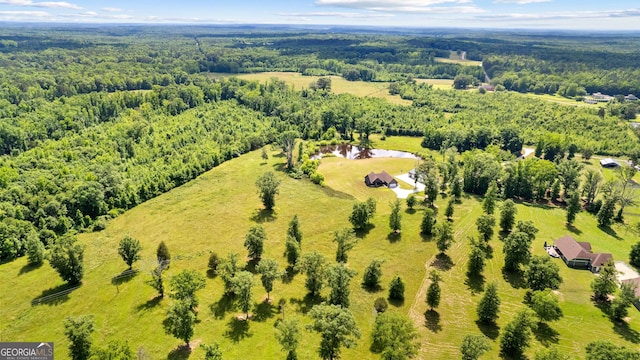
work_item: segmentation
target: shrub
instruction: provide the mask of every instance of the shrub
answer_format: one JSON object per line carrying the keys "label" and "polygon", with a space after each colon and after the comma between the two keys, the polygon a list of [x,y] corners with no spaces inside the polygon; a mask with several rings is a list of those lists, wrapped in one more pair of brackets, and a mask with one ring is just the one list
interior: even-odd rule
{"label": "shrub", "polygon": [[388,307],[388,303],[385,298],[381,297],[378,297],[374,302],[374,309],[375,309],[377,313],[382,313],[386,311]]}
{"label": "shrub", "polygon": [[214,274],[217,272],[218,265],[220,264],[220,260],[218,256],[215,252],[211,251],[210,254],[208,261],[208,270]]}
{"label": "shrub", "polygon": [[311,174],[310,179],[312,182],[318,185],[324,186],[324,181],[325,179],[323,175],[317,172],[313,172],[315,173]]}

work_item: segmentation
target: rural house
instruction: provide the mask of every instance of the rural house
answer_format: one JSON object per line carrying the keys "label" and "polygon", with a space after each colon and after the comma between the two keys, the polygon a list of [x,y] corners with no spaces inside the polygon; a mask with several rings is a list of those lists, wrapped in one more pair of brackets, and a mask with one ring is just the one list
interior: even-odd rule
{"label": "rural house", "polygon": [[383,171],[379,174],[372,172],[365,176],[365,182],[367,186],[378,187],[382,186],[386,186],[390,188],[394,188],[398,186],[397,181],[390,175],[387,172]]}
{"label": "rural house", "polygon": [[565,236],[556,240],[554,246],[557,252],[567,266],[575,268],[585,268],[590,270],[595,273],[598,273],[604,264],[613,259],[612,254],[602,253],[592,253],[590,243],[586,242],[578,242],[570,236]]}

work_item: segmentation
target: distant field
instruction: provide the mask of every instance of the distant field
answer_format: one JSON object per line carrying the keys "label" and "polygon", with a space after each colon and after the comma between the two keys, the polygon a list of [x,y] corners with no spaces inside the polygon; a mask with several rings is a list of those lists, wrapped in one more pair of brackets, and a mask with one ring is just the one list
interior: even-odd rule
{"label": "distant field", "polygon": [[[344,93],[348,93],[362,97],[366,96],[383,98],[392,103],[402,105],[411,105],[411,101],[402,99],[396,95],[390,95],[388,92],[388,83],[380,82],[348,81],[339,76],[329,76],[332,80],[332,92],[339,94]],[[232,75],[228,74],[212,74],[211,76],[215,77],[236,76],[243,79],[254,80],[265,82],[272,78],[277,78],[292,85],[298,90],[309,87],[311,83],[317,81],[318,76],[304,76],[300,73],[288,72],[265,72],[260,73]]]}
{"label": "distant field", "polygon": [[573,99],[569,99],[558,95],[542,94],[526,93],[522,95],[533,98],[557,103],[565,105],[579,106],[594,107],[592,108],[605,107],[607,104],[589,104],[582,101],[577,101]]}
{"label": "distant field", "polygon": [[[66,316],[93,314],[96,319],[95,345],[102,346],[112,339],[127,339],[135,351],[141,346],[154,358],[182,359],[174,350],[181,342],[163,333],[161,323],[172,299],[153,300],[154,291],[144,282],[153,266],[155,249],[160,241],[166,241],[174,260],[166,275],[168,279],[183,269],[194,269],[204,273],[209,250],[215,250],[221,257],[232,251],[246,256],[242,243],[247,229],[257,222],[265,226],[268,236],[264,256],[275,258],[284,266],[283,248],[287,222],[298,213],[304,235],[303,252],[318,250],[333,261],[335,248],[332,238],[333,230],[349,225],[348,216],[355,201],[373,197],[379,202],[371,230],[349,254],[349,267],[359,272],[351,284],[351,308],[363,335],[355,348],[343,351],[342,359],[349,360],[372,358],[369,336],[375,316],[371,306],[375,298],[386,295],[388,283],[395,274],[400,274],[406,282],[406,302],[389,310],[410,314],[420,332],[420,360],[459,358],[458,347],[463,335],[483,333],[475,323],[475,306],[480,297],[477,285],[466,284],[467,236],[476,235],[475,220],[482,212],[478,198],[464,195],[462,203],[455,206],[454,223],[456,242],[449,252],[453,268],[443,273],[442,302],[438,310],[439,318],[425,317],[427,308],[424,299],[426,273],[433,266],[437,251],[434,240],[424,241],[418,234],[423,208],[419,205],[415,213],[403,212],[402,235],[399,240],[390,240],[388,224],[389,204],[395,195],[387,189],[370,189],[363,184],[363,175],[371,171],[385,170],[396,176],[415,166],[415,161],[404,159],[372,159],[355,161],[338,158],[324,158],[319,170],[326,178],[327,187],[322,188],[304,180],[294,180],[278,172],[282,183],[273,216],[261,214],[252,179],[262,172],[280,167],[284,160],[276,151],[269,151],[270,159],[264,163],[258,150],[221,165],[185,185],[144,203],[109,222],[105,231],[80,235],[81,242],[86,245],[85,263],[86,274],[83,286],[55,303],[31,307],[30,301],[62,283],[48,265],[33,269],[25,266],[26,258],[0,265],[0,282],[8,291],[0,291],[0,333],[3,339],[33,341],[45,339],[56,341],[56,358],[66,358],[67,351],[62,322]],[[276,306],[263,303],[265,294],[256,275],[254,289],[254,319],[247,325],[236,320],[239,310],[222,296],[222,284],[220,278],[209,278],[205,289],[199,292],[200,308],[193,341],[208,344],[219,341],[226,359],[275,359],[284,357],[274,338],[273,324],[281,317]],[[630,308],[629,327],[615,327],[589,299],[592,273],[568,268],[558,260],[564,282],[559,291],[564,318],[550,325],[552,335],[539,332],[527,354],[532,358],[535,350],[554,345],[578,359],[584,358],[584,346],[593,339],[606,339],[633,348],[640,342],[640,313]],[[568,233],[583,241],[590,241],[596,251],[609,251],[618,259],[625,260],[631,245],[639,238],[624,227],[615,224],[610,234],[599,229],[593,215],[579,213],[573,230],[564,227],[564,211],[559,208],[519,203],[517,219],[533,221],[540,231],[532,247],[533,253],[543,255],[542,245]],[[513,287],[502,275],[502,244],[495,236],[492,241],[493,255],[485,269],[485,282],[498,281],[502,305],[498,325],[502,330],[520,308],[526,289]],[[281,299],[286,299],[286,317],[299,317],[305,325],[310,321],[303,315],[315,302],[304,298],[304,276],[296,275],[291,283],[277,283],[272,294],[274,305]],[[110,278],[127,268],[114,250],[117,243],[126,233],[140,240],[143,246],[143,260],[134,266],[141,274],[116,286]],[[383,291],[370,293],[360,287],[362,271],[372,258],[383,259]],[[412,151],[419,150],[419,138],[389,137],[385,140],[372,136],[374,146]],[[318,335],[305,331],[298,354],[302,360],[317,358]],[[487,359],[498,357],[499,337],[494,339]],[[196,347],[190,358],[203,358],[202,350]],[[439,198],[435,204],[442,210],[448,200]],[[491,329],[483,329],[488,336],[495,336]],[[575,324],[589,324],[576,331]]]}
{"label": "distant field", "polygon": [[434,88],[446,90],[451,90],[453,85],[453,80],[449,79],[415,79],[417,83],[424,83],[432,85]]}
{"label": "distant field", "polygon": [[468,66],[481,66],[483,62],[479,61],[478,61],[463,59],[461,57],[462,54],[458,55],[456,51],[451,51],[449,57],[447,58],[437,57],[436,56],[435,61],[445,63],[451,63],[463,65]]}

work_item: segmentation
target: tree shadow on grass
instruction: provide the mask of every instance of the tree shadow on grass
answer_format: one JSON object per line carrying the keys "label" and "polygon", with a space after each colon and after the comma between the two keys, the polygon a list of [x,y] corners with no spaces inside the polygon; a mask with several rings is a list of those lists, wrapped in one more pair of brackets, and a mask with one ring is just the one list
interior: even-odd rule
{"label": "tree shadow on grass", "polygon": [[189,358],[191,354],[191,349],[189,345],[183,344],[174,349],[168,354],[167,359],[170,360],[185,360]]}
{"label": "tree shadow on grass", "polygon": [[392,232],[387,235],[387,239],[390,243],[394,243],[400,241],[402,237],[402,233],[398,232]]}
{"label": "tree shadow on grass", "polygon": [[514,289],[518,289],[525,288],[524,272],[520,271],[521,270],[515,271],[509,271],[504,268],[502,269],[503,279],[511,285]]}
{"label": "tree shadow on grass", "polygon": [[382,288],[379,283],[374,286],[370,286],[366,284],[362,283],[361,284],[361,288],[370,293],[374,293],[378,292],[382,290]]}
{"label": "tree shadow on grass", "polygon": [[80,286],[80,284],[72,285],[66,283],[61,285],[42,291],[40,295],[33,299],[31,302],[32,305],[39,305],[43,304],[52,305],[56,305],[61,304],[65,302],[69,299],[69,294]]}
{"label": "tree shadow on grass", "polygon": [[598,226],[599,229],[609,235],[613,237],[617,240],[621,240],[622,238],[618,236],[615,230],[608,226],[606,227]]}
{"label": "tree shadow on grass", "polygon": [[431,266],[436,268],[442,271],[447,271],[449,270],[455,265],[452,260],[447,254],[443,253],[439,253],[435,258],[430,265]]}
{"label": "tree shadow on grass", "polygon": [[399,299],[393,298],[395,299],[388,298],[388,303],[396,307],[401,307],[403,306],[405,301],[403,297],[403,299]]}
{"label": "tree shadow on grass", "polygon": [[498,337],[500,328],[497,324],[493,323],[485,323],[481,322],[477,319],[475,322],[478,328],[484,335],[493,340],[494,340]]}
{"label": "tree shadow on grass", "polygon": [[411,215],[416,213],[416,209],[414,208],[411,209],[407,208],[406,210],[405,208],[405,213],[409,214]]}
{"label": "tree shadow on grass", "polygon": [[43,264],[44,263],[41,263],[37,264],[27,264],[22,267],[19,272],[18,275],[19,276],[37,269],[40,268]]}
{"label": "tree shadow on grass", "polygon": [[363,228],[361,229],[355,229],[355,234],[357,238],[361,239],[365,237],[365,236],[369,234],[369,232],[375,228],[375,225],[370,223]]}
{"label": "tree shadow on grass", "polygon": [[436,333],[442,330],[442,327],[440,323],[440,316],[438,312],[432,309],[429,310],[428,310],[424,313],[425,319],[425,326],[430,330],[435,333]]}
{"label": "tree shadow on grass", "polygon": [[261,209],[257,209],[250,219],[255,222],[257,223],[272,222],[276,220],[277,218],[277,213],[272,209],[273,210]]}
{"label": "tree shadow on grass", "polygon": [[245,320],[241,320],[234,316],[227,324],[228,329],[225,331],[224,336],[236,343],[248,337],[251,337],[252,335],[249,331],[249,321]]}
{"label": "tree shadow on grass", "polygon": [[304,314],[311,310],[312,307],[323,302],[325,300],[320,296],[313,296],[310,294],[306,294],[304,298],[300,299],[296,298],[291,298],[290,303],[296,306],[298,311]]}
{"label": "tree shadow on grass", "polygon": [[476,294],[482,292],[484,289],[485,277],[481,274],[472,274],[468,272],[466,273],[467,277],[465,281],[465,285],[471,290],[472,294]]}
{"label": "tree shadow on grass", "polygon": [[234,296],[230,295],[223,295],[218,302],[212,303],[210,306],[210,310],[214,316],[218,319],[223,318],[227,312],[232,311],[235,307],[235,300]]}
{"label": "tree shadow on grass", "polygon": [[484,251],[487,259],[492,259],[493,257],[493,251],[494,253],[493,247],[489,244],[487,243],[485,247],[484,246]]}
{"label": "tree shadow on grass", "polygon": [[340,199],[347,200],[356,200],[356,199],[353,195],[333,189],[327,186],[324,186],[320,188],[327,196]]}
{"label": "tree shadow on grass", "polygon": [[289,265],[288,265],[285,270],[285,272],[283,276],[282,277],[282,281],[284,284],[288,284],[292,282],[297,272],[293,266]]}
{"label": "tree shadow on grass", "polygon": [[278,307],[273,305],[272,303],[265,300],[257,305],[252,319],[258,322],[263,322],[274,316],[278,313]]}
{"label": "tree shadow on grass", "polygon": [[256,274],[257,272],[257,270],[256,269],[261,260],[262,259],[250,259],[246,264],[244,268],[244,270],[253,273],[251,274]]}
{"label": "tree shadow on grass", "polygon": [[158,295],[153,298],[148,300],[144,303],[142,303],[136,306],[136,312],[145,312],[155,307],[160,303],[163,298]]}
{"label": "tree shadow on grass", "polygon": [[130,281],[136,277],[140,271],[136,270],[128,269],[115,276],[111,278],[111,282],[112,284],[117,286]]}
{"label": "tree shadow on grass", "polygon": [[582,234],[582,231],[574,226],[573,224],[565,224],[566,229],[572,233],[578,235]]}
{"label": "tree shadow on grass", "polygon": [[613,329],[615,333],[619,335],[624,339],[635,344],[640,343],[640,333],[634,329],[630,328],[627,322],[623,321],[613,321]]}
{"label": "tree shadow on grass", "polygon": [[547,347],[553,344],[557,344],[559,341],[559,333],[548,325],[547,323],[542,322],[538,322],[536,326],[532,328],[535,338],[542,344]]}
{"label": "tree shadow on grass", "polygon": [[420,232],[420,236],[422,239],[422,241],[427,242],[432,241],[434,237],[432,233],[432,235],[427,235]]}

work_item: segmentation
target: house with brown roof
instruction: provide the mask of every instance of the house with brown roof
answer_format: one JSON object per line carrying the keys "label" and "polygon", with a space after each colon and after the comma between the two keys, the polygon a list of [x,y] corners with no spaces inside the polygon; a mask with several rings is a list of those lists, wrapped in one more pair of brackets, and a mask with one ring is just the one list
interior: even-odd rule
{"label": "house with brown roof", "polygon": [[613,258],[611,254],[603,253],[592,253],[591,245],[587,242],[579,242],[570,236],[565,236],[556,240],[554,246],[559,256],[560,256],[567,266],[575,268],[585,268],[590,270],[595,273],[598,273],[603,266]]}
{"label": "house with brown roof", "polygon": [[627,284],[631,286],[631,287],[635,287],[635,294],[636,298],[634,302],[633,303],[635,307],[639,310],[640,310],[640,277],[636,277],[636,278],[622,280],[620,284]]}
{"label": "house with brown roof", "polygon": [[365,183],[367,186],[374,187],[386,186],[390,188],[394,188],[398,186],[397,181],[390,175],[387,172],[383,171],[380,173],[376,173],[372,172],[365,176]]}

